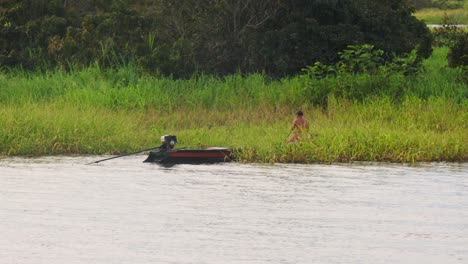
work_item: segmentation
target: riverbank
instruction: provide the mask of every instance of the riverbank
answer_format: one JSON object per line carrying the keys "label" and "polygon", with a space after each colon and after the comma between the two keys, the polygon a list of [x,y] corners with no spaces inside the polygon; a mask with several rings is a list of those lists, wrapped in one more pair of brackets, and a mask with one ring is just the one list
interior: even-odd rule
{"label": "riverbank", "polygon": [[158,111],[132,111],[122,110],[110,112],[104,109],[87,109],[67,108],[51,105],[33,105],[18,107],[2,107],[2,153],[8,155],[51,155],[74,154],[120,154],[159,145],[158,138],[164,134],[176,134],[179,139],[179,147],[201,147],[214,146],[243,147],[243,152],[239,154],[242,161],[251,162],[293,162],[304,163],[366,160],[371,161],[411,162],[422,161],[466,161],[468,157],[467,140],[466,107],[449,100],[437,98],[426,101],[416,98],[407,98],[398,106],[385,97],[359,104],[347,101],[330,100],[328,113],[324,113],[318,108],[305,108],[306,116],[311,122],[311,130],[301,143],[286,145],[289,124],[293,117],[293,113],[286,110],[273,111],[268,109],[259,109],[254,113],[242,110],[233,112],[200,110],[192,112],[176,111],[169,114]]}
{"label": "riverbank", "polygon": [[[279,80],[270,80],[261,75],[242,76],[238,75],[219,78],[200,76],[187,80],[176,80],[138,75],[134,69],[123,68],[111,73],[92,68],[69,73],[53,72],[45,74],[9,73],[0,74],[0,155],[14,156],[109,154],[122,154],[159,145],[159,136],[166,134],[177,134],[180,147],[192,147],[223,146],[244,149],[238,155],[242,162],[295,162],[299,163],[365,161],[415,162],[420,161],[468,161],[468,97],[465,84],[457,78],[459,71],[446,67],[446,49],[437,49],[431,59],[425,62],[425,71],[417,77],[405,77],[400,74],[344,76],[315,80],[298,77]],[[297,108],[302,108],[311,124],[310,134],[304,135],[302,143],[285,145],[290,124]],[[325,101],[318,100],[325,90],[329,92]],[[367,94],[342,95],[367,91]]]}

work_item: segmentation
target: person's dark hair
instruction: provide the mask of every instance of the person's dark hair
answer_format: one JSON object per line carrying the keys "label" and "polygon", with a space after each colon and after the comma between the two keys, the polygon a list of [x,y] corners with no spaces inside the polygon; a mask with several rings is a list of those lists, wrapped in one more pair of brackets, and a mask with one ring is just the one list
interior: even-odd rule
{"label": "person's dark hair", "polygon": [[300,110],[299,110],[295,113],[299,116],[303,116],[303,112]]}

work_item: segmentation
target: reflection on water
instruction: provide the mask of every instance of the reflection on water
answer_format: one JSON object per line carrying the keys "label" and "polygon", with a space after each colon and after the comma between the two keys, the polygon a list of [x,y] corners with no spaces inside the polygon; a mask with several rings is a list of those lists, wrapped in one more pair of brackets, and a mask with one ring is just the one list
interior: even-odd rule
{"label": "reflection on water", "polygon": [[85,164],[103,157],[71,157],[26,159],[12,158],[0,160],[0,263],[255,263],[468,263],[468,164],[426,164],[414,166],[390,164],[300,165],[249,165],[236,163],[215,165],[179,165],[168,168],[153,164],[142,163],[144,156],[132,156],[90,165]]}

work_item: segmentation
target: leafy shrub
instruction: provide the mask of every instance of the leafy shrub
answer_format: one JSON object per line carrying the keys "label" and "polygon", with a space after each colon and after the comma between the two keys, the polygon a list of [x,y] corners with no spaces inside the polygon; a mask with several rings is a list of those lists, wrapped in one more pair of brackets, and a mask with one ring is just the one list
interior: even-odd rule
{"label": "leafy shrub", "polygon": [[464,82],[468,84],[468,66],[462,66],[461,69],[461,74],[460,79]]}
{"label": "leafy shrub", "polygon": [[404,56],[390,55],[379,49],[369,44],[364,45],[350,46],[339,53],[339,60],[336,64],[328,65],[318,62],[301,70],[305,73],[302,77],[306,91],[304,95],[312,105],[319,105],[326,109],[328,102],[328,97],[331,95],[341,98],[362,101],[367,98],[384,95],[398,100],[404,93],[405,85],[389,85],[389,81],[397,81],[405,76],[414,76],[421,70],[421,59],[417,55],[417,49]]}
{"label": "leafy shrub", "polygon": [[468,32],[464,32],[463,34],[458,35],[451,47],[447,56],[448,58],[448,65],[451,67],[468,66]]}
{"label": "leafy shrub", "polygon": [[460,79],[466,83],[468,83],[468,32],[464,32],[464,33],[459,35],[450,48],[447,56],[448,60],[448,65],[453,68],[458,67],[461,69]]}
{"label": "leafy shrub", "polygon": [[315,62],[313,66],[308,66],[302,70],[308,77],[317,79],[321,79],[327,76],[331,75],[335,75],[338,73],[337,68],[333,65],[327,65],[323,63],[319,62]]}
{"label": "leafy shrub", "polygon": [[311,66],[301,69],[310,77],[321,79],[329,75],[367,73],[368,74],[376,74],[392,72],[397,72],[402,73],[405,75],[414,75],[421,69],[421,59],[417,55],[417,48],[404,56],[390,55],[379,49],[376,49],[373,45],[365,44],[363,45],[351,45],[339,53],[339,59],[337,63],[332,65],[327,65],[320,62],[316,62]]}
{"label": "leafy shrub", "polygon": [[422,62],[417,55],[417,53],[416,49],[410,53],[405,56],[394,56],[391,62],[389,62],[386,66],[387,69],[391,72],[399,72],[405,75],[406,76],[416,75],[421,69],[421,62]]}
{"label": "leafy shrub", "polygon": [[439,47],[446,46],[451,46],[456,40],[461,35],[465,32],[465,30],[457,25],[458,24],[446,14],[445,14],[443,19],[443,23],[441,27],[434,28],[433,31],[434,41],[434,45]]}
{"label": "leafy shrub", "polygon": [[384,52],[379,49],[375,49],[373,45],[365,44],[364,45],[356,46],[350,45],[345,50],[338,53],[339,57],[339,62],[337,63],[337,67],[340,72],[356,73],[369,72],[375,72],[379,67],[383,65],[385,61],[383,56]]}

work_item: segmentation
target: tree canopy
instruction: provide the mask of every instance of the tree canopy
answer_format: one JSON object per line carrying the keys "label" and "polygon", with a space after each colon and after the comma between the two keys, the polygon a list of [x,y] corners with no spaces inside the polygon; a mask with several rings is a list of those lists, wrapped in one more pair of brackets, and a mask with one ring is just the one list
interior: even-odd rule
{"label": "tree canopy", "polygon": [[226,74],[238,71],[245,72],[263,72],[276,76],[296,73],[305,67],[318,61],[324,63],[337,62],[338,53],[350,45],[370,44],[390,54],[402,55],[416,49],[420,57],[427,57],[431,51],[431,35],[425,24],[414,18],[412,5],[406,0],[183,0],[133,0],[0,0],[0,65],[10,67],[21,66],[25,68],[85,66],[96,63],[107,68],[132,61],[148,71],[177,76],[186,76],[198,72]]}

